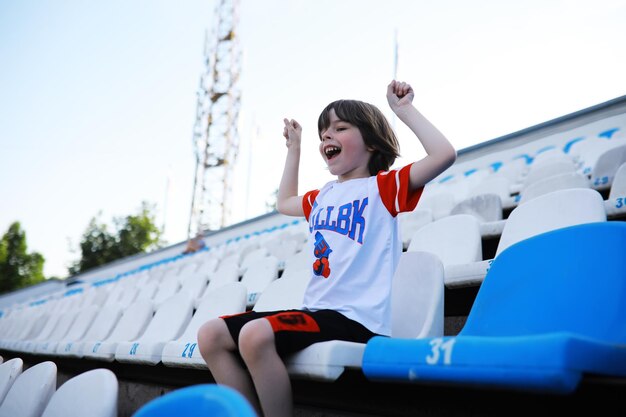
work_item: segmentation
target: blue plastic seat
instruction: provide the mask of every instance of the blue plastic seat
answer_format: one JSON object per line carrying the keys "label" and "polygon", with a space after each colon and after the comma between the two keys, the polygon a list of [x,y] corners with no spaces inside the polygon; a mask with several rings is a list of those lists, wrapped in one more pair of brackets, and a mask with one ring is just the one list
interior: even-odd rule
{"label": "blue plastic seat", "polygon": [[258,417],[249,402],[239,393],[230,387],[213,384],[199,384],[175,390],[152,400],[147,403],[134,413],[132,417],[168,417],[172,416],[183,417],[199,417],[203,416],[220,417]]}
{"label": "blue plastic seat", "polygon": [[409,339],[375,337],[366,345],[362,369],[368,379],[497,388],[563,394],[574,392],[585,374],[625,377],[626,373],[626,251],[626,222],[600,222],[562,228],[529,238],[512,245],[497,257],[480,288],[465,325],[458,335],[439,338]]}

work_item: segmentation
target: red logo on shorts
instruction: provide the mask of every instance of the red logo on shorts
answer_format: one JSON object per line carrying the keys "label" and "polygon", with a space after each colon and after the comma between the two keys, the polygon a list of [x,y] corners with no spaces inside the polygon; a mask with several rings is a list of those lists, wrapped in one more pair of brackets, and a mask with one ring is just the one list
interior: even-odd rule
{"label": "red logo on shorts", "polygon": [[283,331],[319,332],[320,330],[318,324],[309,315],[299,312],[285,312],[265,317],[270,323],[274,332]]}

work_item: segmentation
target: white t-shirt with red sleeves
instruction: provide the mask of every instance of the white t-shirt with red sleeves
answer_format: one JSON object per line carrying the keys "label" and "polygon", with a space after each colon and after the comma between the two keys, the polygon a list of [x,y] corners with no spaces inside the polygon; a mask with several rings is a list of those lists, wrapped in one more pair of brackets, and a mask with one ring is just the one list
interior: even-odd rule
{"label": "white t-shirt with red sleeves", "polygon": [[398,213],[414,209],[423,191],[423,187],[409,193],[409,178],[410,164],[400,169],[382,172],[375,176],[350,180],[343,182],[331,181],[320,189],[306,193],[303,198],[303,209],[309,224],[310,235],[307,248],[310,252],[312,275],[304,296],[303,308],[310,310],[333,309],[362,324],[374,333],[390,336],[391,328],[391,288],[392,280],[402,249],[397,218]]}

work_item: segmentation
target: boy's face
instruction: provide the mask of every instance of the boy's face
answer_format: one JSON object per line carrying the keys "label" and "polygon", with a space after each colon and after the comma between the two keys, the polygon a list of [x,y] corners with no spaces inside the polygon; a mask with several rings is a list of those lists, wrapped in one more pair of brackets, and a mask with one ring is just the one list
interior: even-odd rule
{"label": "boy's face", "polygon": [[321,140],[319,150],[331,173],[337,176],[340,182],[350,179],[369,177],[368,163],[373,150],[367,148],[363,140],[360,130],[355,126],[345,121],[339,119],[333,108],[329,113],[330,124],[328,128],[320,133]]}

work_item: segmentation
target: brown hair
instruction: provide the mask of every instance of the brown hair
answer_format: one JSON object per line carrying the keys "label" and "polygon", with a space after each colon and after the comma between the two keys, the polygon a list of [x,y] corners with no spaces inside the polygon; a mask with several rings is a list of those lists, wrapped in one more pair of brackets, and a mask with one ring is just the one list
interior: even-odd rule
{"label": "brown hair", "polygon": [[356,100],[338,100],[329,104],[321,113],[318,120],[318,133],[321,140],[321,133],[330,126],[330,118],[329,114],[331,110],[335,110],[335,113],[340,120],[350,123],[358,128],[367,147],[373,149],[368,165],[370,175],[375,175],[380,171],[387,171],[399,155],[399,144],[396,136],[383,113],[375,106],[371,104]]}

